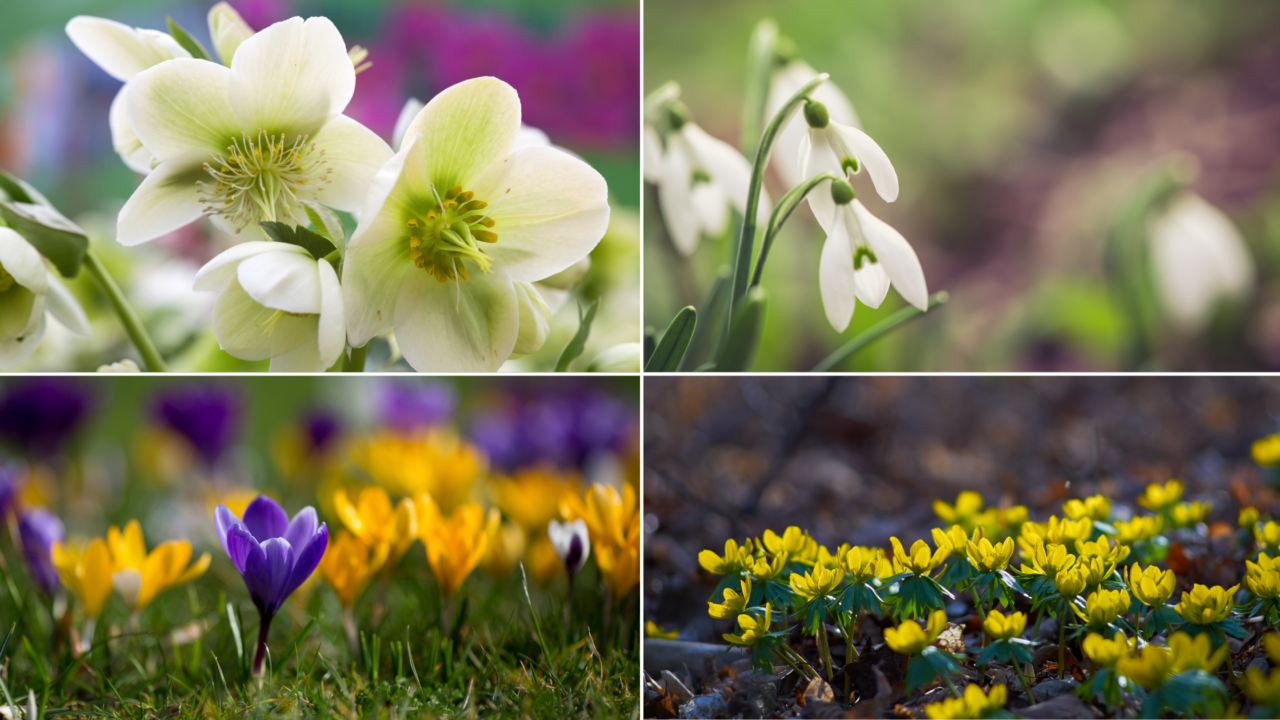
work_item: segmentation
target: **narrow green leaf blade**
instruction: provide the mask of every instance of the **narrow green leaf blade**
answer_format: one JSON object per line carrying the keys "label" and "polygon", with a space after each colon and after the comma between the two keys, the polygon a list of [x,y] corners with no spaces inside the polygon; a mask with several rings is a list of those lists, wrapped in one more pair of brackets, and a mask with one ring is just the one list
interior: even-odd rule
{"label": "narrow green leaf blade", "polygon": [[71,278],[77,276],[88,245],[88,238],[81,228],[51,207],[44,205],[19,202],[0,202],[0,212],[9,226],[25,238],[41,255],[50,260],[64,277]]}
{"label": "narrow green leaf blade", "polygon": [[169,33],[173,38],[181,47],[189,52],[193,58],[201,60],[211,61],[211,57],[205,48],[171,17],[166,18]]}
{"label": "narrow green leaf blade", "polygon": [[565,372],[572,361],[582,354],[599,305],[599,298],[583,312],[580,308],[580,324],[579,329],[563,350],[556,363],[555,372]]}
{"label": "narrow green leaf blade", "polygon": [[654,352],[645,367],[645,372],[674,372],[678,370],[692,340],[697,324],[697,311],[693,306],[687,306],[680,311],[671,322]]}
{"label": "narrow green leaf blade", "polygon": [[757,287],[748,292],[734,319],[729,335],[717,364],[717,371],[732,372],[742,372],[747,370],[753,360],[760,338],[766,307],[766,296],[763,288]]}

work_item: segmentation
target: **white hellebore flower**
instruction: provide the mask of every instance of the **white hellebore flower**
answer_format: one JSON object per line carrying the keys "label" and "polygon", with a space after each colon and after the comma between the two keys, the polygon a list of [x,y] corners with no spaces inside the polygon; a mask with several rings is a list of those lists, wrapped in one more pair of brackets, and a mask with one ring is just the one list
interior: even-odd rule
{"label": "white hellebore flower", "polygon": [[175,59],[139,73],[131,83],[128,95],[128,122],[148,151],[160,162],[119,212],[117,240],[129,247],[169,233],[207,214],[216,225],[231,233],[246,231],[254,239],[266,238],[258,223],[265,220],[308,222],[301,201],[316,201],[350,213],[359,209],[372,178],[392,153],[384,141],[361,124],[341,114],[354,93],[355,72],[339,32],[327,18],[293,18],[277,23],[245,40],[236,48],[230,68],[208,61]]}
{"label": "white hellebore flower", "polygon": [[1183,192],[1172,200],[1164,211],[1151,219],[1149,228],[1153,264],[1160,298],[1165,309],[1174,324],[1186,330],[1198,330],[1208,321],[1216,303],[1221,300],[1246,298],[1254,288],[1255,265],[1249,250],[1239,231],[1225,214],[1192,192]]}
{"label": "white hellebore flower", "polygon": [[0,369],[11,369],[27,359],[41,342],[46,328],[46,311],[74,334],[87,337],[91,334],[87,317],[74,297],[46,266],[43,257],[22,235],[8,227],[0,227]]}
{"label": "white hellebore flower", "polygon": [[830,191],[820,187],[809,195],[812,209],[827,236],[821,255],[819,271],[820,288],[827,319],[838,332],[843,332],[851,321],[857,300],[873,308],[879,307],[892,283],[907,302],[924,311],[928,306],[928,294],[922,267],[912,247],[899,232],[870,213],[862,203],[854,198],[853,188],[845,181],[832,181]]}
{"label": "white hellebore flower", "polygon": [[[686,256],[693,253],[702,235],[716,236],[723,232],[728,219],[729,204],[745,215],[752,168],[743,155],[730,145],[709,135],[680,111],[671,109],[673,130],[667,135],[665,151],[655,150],[657,141],[650,128],[646,141],[646,167],[654,163],[660,154],[660,173],[658,177],[658,197],[663,217],[675,247]],[[757,216],[760,222],[767,222],[771,209],[768,196],[762,187]],[[647,177],[654,177],[646,170]]]}
{"label": "white hellebore flower", "polygon": [[244,41],[253,36],[254,32],[233,7],[226,2],[219,2],[209,10],[207,21],[210,33],[215,50],[224,65],[230,66],[236,50]]}
{"label": "white hellebore flower", "polygon": [[802,177],[807,179],[823,173],[830,172],[849,179],[865,166],[877,192],[887,202],[894,202],[900,193],[897,175],[887,155],[871,137],[858,128],[841,124],[830,119],[828,109],[818,101],[810,101],[804,104],[802,114],[809,130],[799,140],[799,155]]}
{"label": "white hellebore flower", "polygon": [[580,518],[571,522],[562,522],[551,520],[548,526],[548,536],[556,554],[562,561],[570,578],[573,578],[585,563],[590,553],[590,546],[587,527],[583,519]]}
{"label": "white hellebore flower", "polygon": [[214,307],[213,330],[221,348],[233,356],[246,360],[271,359],[270,370],[282,372],[320,372],[333,365],[340,357],[345,346],[345,319],[342,292],[338,276],[328,261],[316,259],[303,247],[281,242],[257,241],[239,244],[215,257],[197,273],[194,289],[198,291],[216,291],[220,293]]}
{"label": "white hellebore flower", "polygon": [[[604,236],[609,216],[606,182],[596,170],[566,153],[543,145],[515,149],[520,130],[520,102],[515,90],[497,78],[483,77],[456,84],[433,98],[408,125],[400,151],[377,173],[345,257],[343,282],[350,345],[360,348],[374,336],[394,326],[396,340],[407,361],[418,371],[494,371],[517,350],[529,284],[555,274],[584,258]],[[528,295],[529,316],[538,313],[532,294]]]}
{"label": "white hellebore flower", "polygon": [[[774,69],[763,122],[768,123],[787,101],[806,84],[820,74],[802,60],[792,60]],[[804,174],[800,158],[790,152],[792,148],[799,147],[806,130],[805,120],[798,116],[792,116],[784,126],[777,139],[776,148],[785,148],[786,152],[774,152],[772,161],[786,187],[793,188],[812,176]],[[861,128],[859,119],[850,101],[834,83],[828,80],[817,87],[810,97],[826,107],[831,121],[855,128]]]}
{"label": "white hellebore flower", "polygon": [[127,96],[133,79],[140,73],[163,62],[177,58],[192,58],[169,34],[158,31],[131,27],[108,19],[89,16],[76,16],[66,24],[66,33],[79,50],[111,76],[124,82],[111,105],[108,117],[113,146],[127,166],[139,173],[146,174],[152,170],[152,154],[140,141],[130,126],[127,114]]}

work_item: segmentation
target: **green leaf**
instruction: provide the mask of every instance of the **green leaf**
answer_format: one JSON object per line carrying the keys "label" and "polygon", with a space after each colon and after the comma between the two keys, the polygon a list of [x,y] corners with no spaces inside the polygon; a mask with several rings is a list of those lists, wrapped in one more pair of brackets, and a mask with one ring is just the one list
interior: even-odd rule
{"label": "green leaf", "polygon": [[259,223],[269,235],[276,241],[295,245],[306,249],[315,259],[320,260],[336,250],[335,244],[325,237],[307,228],[299,226],[295,227],[284,223],[273,221],[264,221]]}
{"label": "green leaf", "polygon": [[643,356],[644,362],[646,365],[656,349],[655,331],[652,326],[646,326],[644,330],[643,339]]}
{"label": "green leaf", "polygon": [[758,346],[766,308],[766,296],[763,288],[757,287],[748,292],[735,317],[727,340],[717,363],[717,371],[732,372],[743,372],[749,368]]}
{"label": "green leaf", "polygon": [[702,359],[713,356],[721,339],[717,331],[725,327],[726,323],[722,318],[727,309],[732,285],[732,269],[725,265],[720,270],[714,283],[699,311],[701,322],[697,323],[692,340],[679,369],[683,371],[692,368],[698,368]]}
{"label": "green leaf", "polygon": [[193,58],[201,60],[211,61],[211,57],[204,47],[183,28],[171,17],[166,17],[169,33],[173,38],[181,47],[189,52]]}
{"label": "green leaf", "polygon": [[591,325],[594,320],[599,304],[599,298],[584,310],[579,306],[580,325],[575,335],[564,348],[555,365],[555,372],[565,372],[572,361],[582,353],[590,333]]}
{"label": "green leaf", "polygon": [[645,367],[645,372],[673,372],[677,371],[691,342],[697,323],[697,312],[694,307],[689,306],[682,309],[673,319]]}
{"label": "green leaf", "polygon": [[330,241],[338,249],[345,253],[346,240],[345,229],[341,220],[335,212],[329,208],[316,202],[302,199],[301,203],[312,224],[314,231]]}
{"label": "green leaf", "polygon": [[24,181],[3,171],[0,171],[0,190],[6,197],[0,197],[0,201],[8,201],[34,204],[52,207],[51,203],[33,187]]}
{"label": "green leaf", "polygon": [[[832,353],[815,367],[813,372],[829,372],[835,370],[839,364],[872,342],[903,324],[923,315],[925,311],[909,306],[895,312],[853,338]],[[948,301],[950,296],[945,292],[939,292],[930,297],[927,307],[931,309]]]}
{"label": "green leaf", "polygon": [[20,202],[0,202],[0,213],[10,227],[24,237],[39,253],[52,262],[64,277],[73,278],[78,274],[83,258],[88,246],[88,238],[82,229],[50,206]]}

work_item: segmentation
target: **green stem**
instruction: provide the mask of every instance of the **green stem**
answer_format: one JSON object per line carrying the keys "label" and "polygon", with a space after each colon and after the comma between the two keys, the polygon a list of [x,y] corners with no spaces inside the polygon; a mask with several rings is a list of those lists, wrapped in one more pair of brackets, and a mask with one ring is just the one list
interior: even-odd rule
{"label": "green stem", "polygon": [[950,678],[946,673],[943,673],[938,675],[942,681],[948,688],[955,698],[959,698],[964,697],[958,690]]}
{"label": "green stem", "polygon": [[1064,604],[1059,614],[1059,630],[1058,649],[1059,679],[1065,678],[1065,631],[1067,616],[1066,612],[1067,608]]}
{"label": "green stem", "polygon": [[749,152],[757,143],[765,111],[771,83],[778,32],[777,24],[771,19],[765,18],[758,23],[753,32],[748,52],[747,75],[742,123],[742,132],[741,145],[744,153]]}
{"label": "green stem", "polygon": [[816,670],[795,650],[784,644],[781,647],[797,662],[805,669],[810,677],[820,677]]}
{"label": "green stem", "polygon": [[831,657],[827,638],[825,623],[821,623],[818,631],[815,635],[824,661],[828,681],[833,680],[833,670]]}
{"label": "green stem", "polygon": [[801,670],[793,660],[789,657],[787,653],[783,652],[778,654],[779,658],[787,665],[796,672],[798,676],[805,677],[805,672]]}
{"label": "green stem", "polygon": [[92,250],[86,250],[84,257],[84,266],[93,277],[102,291],[108,299],[143,360],[146,370],[152,372],[164,372],[168,369],[138,316],[125,297],[121,290],[100,260]]}
{"label": "green stem", "polygon": [[[972,589],[976,609],[979,615],[981,623],[985,626],[985,613],[983,607],[982,593],[976,587]],[[980,639],[980,647],[985,649],[987,636],[984,629]]]}
{"label": "green stem", "polygon": [[[841,363],[867,345],[899,326],[920,316],[926,312],[914,307],[906,307],[885,318],[852,339],[832,353],[814,368],[814,372],[828,372],[835,369]],[[948,301],[950,296],[945,291],[934,294],[929,300],[927,308],[931,309]]]}
{"label": "green stem", "polygon": [[726,323],[731,323],[736,302],[745,294],[750,264],[753,253],[758,212],[765,171],[774,145],[783,127],[794,112],[816,88],[828,79],[829,75],[823,72],[806,84],[791,97],[774,116],[761,137],[754,161],[738,248],[737,261],[734,270],[733,293],[731,297]]}
{"label": "green stem", "polygon": [[363,372],[367,353],[367,344],[360,347],[351,349],[350,357],[344,372]]}
{"label": "green stem", "polygon": [[833,173],[825,173],[809,179],[800,185],[794,188],[783,197],[775,207],[768,223],[750,287],[754,288],[760,283],[765,262],[774,240],[781,227],[808,194],[821,183],[831,180],[841,180],[840,176]]}
{"label": "green stem", "polygon": [[1013,665],[1015,672],[1018,676],[1023,686],[1027,696],[1028,705],[1036,703],[1032,692],[1031,687],[1021,667],[1021,663],[1017,662],[1015,658]]}

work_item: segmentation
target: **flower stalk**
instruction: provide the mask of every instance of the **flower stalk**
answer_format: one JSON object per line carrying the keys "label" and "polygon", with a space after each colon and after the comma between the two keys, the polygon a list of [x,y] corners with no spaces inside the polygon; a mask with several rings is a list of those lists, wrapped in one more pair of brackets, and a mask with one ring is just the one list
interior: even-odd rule
{"label": "flower stalk", "polygon": [[261,615],[257,646],[252,667],[252,677],[260,679],[264,673],[264,666],[267,653],[267,643],[271,624],[273,616],[265,615]]}
{"label": "flower stalk", "polygon": [[751,283],[750,288],[758,286],[761,281],[763,268],[774,240],[781,227],[810,192],[825,182],[844,179],[833,173],[828,172],[813,177],[793,189],[784,196],[775,207],[768,223]]}
{"label": "flower stalk", "polygon": [[84,257],[84,265],[103,293],[107,297],[120,321],[142,358],[146,369],[151,372],[167,372],[167,367],[138,316],[119,287],[100,260],[92,250],[86,250]]}
{"label": "flower stalk", "polygon": [[[830,372],[867,345],[900,326],[924,314],[919,308],[907,307],[899,310],[861,333],[833,352],[816,366],[812,372]],[[930,296],[928,309],[947,303],[950,295],[944,291]]]}

